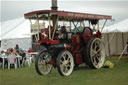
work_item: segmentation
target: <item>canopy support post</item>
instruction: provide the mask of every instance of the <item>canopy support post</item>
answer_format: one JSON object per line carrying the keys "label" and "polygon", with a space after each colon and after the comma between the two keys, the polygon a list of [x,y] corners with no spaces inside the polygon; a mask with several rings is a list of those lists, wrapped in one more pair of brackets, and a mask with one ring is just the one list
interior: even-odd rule
{"label": "canopy support post", "polygon": [[76,24],[73,22],[75,28],[77,28],[78,22]]}
{"label": "canopy support post", "polygon": [[[37,13],[37,20],[38,24],[37,22],[38,33],[40,30],[39,27],[39,18]],[[37,36],[38,40],[39,40],[39,33],[37,34],[38,38]]]}
{"label": "canopy support post", "polygon": [[48,16],[49,24],[49,39],[51,39],[51,23],[50,16]]}
{"label": "canopy support post", "polygon": [[80,27],[82,33],[82,21],[80,21]]}
{"label": "canopy support post", "polygon": [[83,25],[85,28],[85,24],[83,20]]}
{"label": "canopy support post", "polygon": [[72,28],[71,20],[70,22],[70,33],[71,31],[71,26]]}
{"label": "canopy support post", "polygon": [[66,26],[65,23],[64,19],[63,22],[63,26]]}
{"label": "canopy support post", "polygon": [[107,19],[106,19],[102,27],[101,31],[101,33],[107,21]]}
{"label": "canopy support post", "polygon": [[58,16],[54,27],[54,31],[52,37],[52,41],[54,38],[55,32],[57,28],[57,24],[58,20],[59,17]]}
{"label": "canopy support post", "polygon": [[100,29],[99,26],[99,21],[98,19],[97,25],[98,31]]}
{"label": "canopy support post", "polygon": [[89,26],[91,29],[90,25],[91,27],[91,23],[89,19],[88,23],[89,21]]}

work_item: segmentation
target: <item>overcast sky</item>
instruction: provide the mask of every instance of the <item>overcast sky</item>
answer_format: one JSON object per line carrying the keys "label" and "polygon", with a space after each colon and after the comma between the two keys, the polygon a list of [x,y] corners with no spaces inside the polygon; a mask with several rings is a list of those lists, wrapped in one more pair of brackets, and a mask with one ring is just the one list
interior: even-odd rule
{"label": "overcast sky", "polygon": [[[112,15],[113,19],[117,20],[114,22],[117,22],[124,19],[128,18],[128,0],[100,0],[102,1],[98,0],[58,0],[58,4],[59,10],[72,11],[79,12],[92,13],[97,14]],[[0,14],[1,18],[0,20],[3,21],[4,21],[20,17],[23,17],[25,13],[36,10],[41,10],[50,9],[51,5],[51,0],[2,0],[0,3],[1,3],[1,7],[0,12],[1,12]]]}

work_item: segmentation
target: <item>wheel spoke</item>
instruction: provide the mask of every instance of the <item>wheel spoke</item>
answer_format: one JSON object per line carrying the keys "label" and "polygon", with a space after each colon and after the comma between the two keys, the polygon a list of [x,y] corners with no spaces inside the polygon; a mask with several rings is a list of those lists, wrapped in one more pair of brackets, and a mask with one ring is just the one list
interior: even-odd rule
{"label": "wheel spoke", "polygon": [[60,66],[63,68],[65,64],[62,62],[61,61]]}
{"label": "wheel spoke", "polygon": [[97,51],[97,53],[101,51],[102,49],[103,48],[99,48]]}
{"label": "wheel spoke", "polygon": [[40,60],[41,61],[37,64],[42,65],[44,64],[44,62]]}
{"label": "wheel spoke", "polygon": [[96,42],[94,42],[94,50],[96,50],[97,46]]}
{"label": "wheel spoke", "polygon": [[46,67],[46,71],[50,70],[49,69],[48,64]]}
{"label": "wheel spoke", "polygon": [[66,72],[66,66],[64,65],[62,69],[65,74]]}
{"label": "wheel spoke", "polygon": [[65,65],[64,67],[64,71],[66,74],[69,70],[67,67],[67,65]]}
{"label": "wheel spoke", "polygon": [[66,66],[66,74],[69,70]]}
{"label": "wheel spoke", "polygon": [[101,60],[101,55],[99,54],[97,55],[98,57],[99,63]]}
{"label": "wheel spoke", "polygon": [[68,57],[67,62],[70,62],[70,57]]}
{"label": "wheel spoke", "polygon": [[63,61],[67,60],[65,59],[65,55],[62,55]]}
{"label": "wheel spoke", "polygon": [[62,62],[63,64],[64,58],[63,56],[60,60],[61,64]]}
{"label": "wheel spoke", "polygon": [[67,64],[67,67],[71,67],[71,65],[69,64]]}
{"label": "wheel spoke", "polygon": [[96,59],[96,57],[93,58],[93,63],[96,64],[97,64]]}
{"label": "wheel spoke", "polygon": [[92,50],[92,56],[91,54],[92,57],[96,55],[96,54],[95,50]]}

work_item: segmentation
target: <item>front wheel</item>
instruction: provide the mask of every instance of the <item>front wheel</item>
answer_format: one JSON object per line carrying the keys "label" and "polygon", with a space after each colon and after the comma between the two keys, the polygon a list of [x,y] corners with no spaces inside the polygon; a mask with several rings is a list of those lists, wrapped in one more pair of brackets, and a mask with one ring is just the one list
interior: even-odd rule
{"label": "front wheel", "polygon": [[50,73],[52,69],[53,65],[52,67],[52,64],[48,63],[50,62],[52,58],[50,54],[48,53],[50,52],[44,51],[42,52],[40,52],[35,61],[35,68],[38,74],[41,75],[45,75]]}
{"label": "front wheel", "polygon": [[68,76],[72,73],[74,66],[74,60],[72,55],[69,51],[65,50],[64,50],[60,52],[57,59],[57,67],[58,71],[60,74],[60,75],[64,76]]}

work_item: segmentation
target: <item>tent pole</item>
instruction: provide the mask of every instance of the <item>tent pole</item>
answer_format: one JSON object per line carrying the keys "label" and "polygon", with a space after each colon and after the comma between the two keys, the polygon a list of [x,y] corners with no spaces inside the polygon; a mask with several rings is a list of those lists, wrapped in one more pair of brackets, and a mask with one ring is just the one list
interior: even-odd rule
{"label": "tent pole", "polygon": [[117,31],[116,34],[116,52],[118,55],[118,40]]}
{"label": "tent pole", "polygon": [[116,63],[117,65],[119,61],[127,48],[127,43],[121,54],[118,58],[117,62]]}
{"label": "tent pole", "polygon": [[32,23],[31,19],[29,19],[31,26],[30,24],[31,30],[32,33]]}
{"label": "tent pole", "polygon": [[111,54],[110,47],[110,43],[113,38],[115,34],[115,32],[110,38],[109,40],[109,34],[108,32],[107,37],[108,44],[109,56]]}
{"label": "tent pole", "polygon": [[113,38],[115,34],[116,33],[114,33],[109,40],[109,44]]}
{"label": "tent pole", "polygon": [[109,37],[109,32],[107,35],[108,47],[108,52],[110,58],[110,48]]}
{"label": "tent pole", "polygon": [[124,48],[124,35],[122,31],[122,40],[123,50]]}

